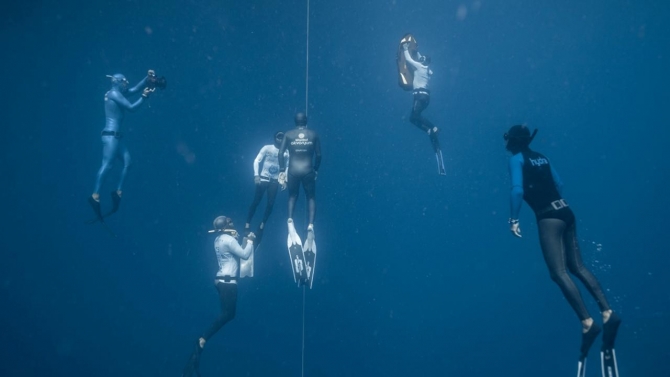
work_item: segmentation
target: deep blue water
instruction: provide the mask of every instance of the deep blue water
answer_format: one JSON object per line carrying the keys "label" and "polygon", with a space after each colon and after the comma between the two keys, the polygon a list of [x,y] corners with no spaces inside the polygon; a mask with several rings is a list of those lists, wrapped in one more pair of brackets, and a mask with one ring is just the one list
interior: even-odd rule
{"label": "deep blue water", "polygon": [[[565,194],[577,216],[583,255],[607,291],[611,304],[625,319],[616,342],[621,376],[670,376],[670,305],[667,238],[669,113],[670,5],[663,1],[540,2],[536,1],[312,1],[310,14],[309,105],[310,125],[322,136],[323,162],[317,183],[319,255],[314,289],[306,293],[305,376],[573,376],[579,347],[580,323],[548,275],[539,249],[533,215],[527,206],[522,211],[523,240],[513,238],[507,229],[509,180],[502,134],[514,123],[540,129],[532,147],[549,156],[565,182]],[[293,114],[305,108],[306,3],[302,1],[185,1],[175,5],[157,1],[69,1],[0,6],[1,68],[3,213],[0,270],[0,376],[179,376],[196,337],[211,323],[220,308],[211,282],[217,267],[208,230],[214,217],[222,213],[242,224],[253,194],[252,159],[276,131],[291,128]],[[300,376],[302,290],[294,286],[285,248],[286,192],[280,194],[256,260],[256,276],[240,283],[237,317],[209,342],[202,361],[203,376]],[[102,96],[110,84],[104,75],[120,72],[136,83],[150,67],[168,78],[170,86],[125,120],[124,130],[133,161],[120,212],[107,222],[120,236],[113,239],[100,227],[83,224],[92,215],[87,203],[100,162],[100,131],[104,123]],[[408,123],[411,95],[397,87],[395,53],[399,37],[412,31],[433,61],[432,102],[424,114],[440,127],[448,175],[438,177],[428,139]],[[587,376],[600,376],[595,345]],[[105,201],[117,174],[114,170],[102,195]],[[596,315],[597,305],[588,297],[589,310]]]}

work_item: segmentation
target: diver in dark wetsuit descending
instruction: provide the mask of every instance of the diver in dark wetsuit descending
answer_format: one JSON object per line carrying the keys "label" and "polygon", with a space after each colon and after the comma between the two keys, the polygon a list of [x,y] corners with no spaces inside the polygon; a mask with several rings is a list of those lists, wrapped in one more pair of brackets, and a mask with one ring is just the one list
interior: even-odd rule
{"label": "diver in dark wetsuit descending", "polygon": [[430,102],[430,93],[428,85],[433,72],[429,67],[431,60],[429,56],[421,55],[417,50],[418,61],[413,58],[409,50],[409,43],[405,41],[402,45],[404,52],[405,61],[414,68],[413,83],[413,105],[410,118],[410,122],[417,127],[428,134],[437,159],[438,167],[438,172],[441,176],[446,174],[444,166],[442,154],[438,136],[439,129],[430,122],[429,120],[422,116],[422,112],[427,108]]}
{"label": "diver in dark wetsuit descending", "polygon": [[585,305],[578,288],[568,273],[568,271],[581,281],[596,301],[601,311],[604,324],[603,349],[613,349],[617,331],[621,320],[617,314],[612,311],[598,281],[583,263],[577,237],[575,217],[569,205],[561,196],[562,183],[556,171],[545,156],[529,149],[529,145],[538,130],[531,134],[527,126],[515,125],[504,135],[507,150],[513,154],[509,161],[512,186],[510,197],[511,216],[509,220],[511,234],[521,238],[518,216],[524,199],[535,213],[539,232],[540,244],[551,278],[560,288],[563,294],[581,321],[583,329],[581,352],[581,357],[585,358],[591,345],[601,331],[600,326],[594,322]]}
{"label": "diver in dark wetsuit descending", "polygon": [[[133,111],[140,107],[155,89],[147,86],[147,81],[155,78],[154,70],[149,70],[148,75],[132,88],[128,88],[129,83],[123,74],[115,74],[111,76],[112,88],[104,95],[106,123],[101,133],[101,138],[103,146],[102,164],[98,172],[95,187],[93,193],[88,199],[89,203],[92,207],[98,220],[104,222],[103,218],[117,211],[120,204],[122,193],[122,187],[131,162],[130,154],[122,141],[123,135],[120,130],[124,117],[125,111]],[[116,190],[111,192],[112,204],[112,210],[103,216],[101,210],[99,193],[107,173],[112,167],[113,162],[117,158],[123,160],[124,164]],[[144,88],[139,99],[133,103],[129,102],[124,95],[138,93],[143,86]]]}
{"label": "diver in dark wetsuit descending", "polygon": [[[296,113],[295,118],[296,128],[286,132],[279,151],[279,184],[286,182],[289,192],[288,210],[289,222],[292,222],[295,204],[298,197],[300,185],[302,184],[308,203],[309,220],[308,231],[313,232],[313,227],[316,209],[315,193],[316,189],[315,183],[321,160],[321,149],[320,142],[317,132],[307,128],[307,116],[303,113]],[[287,149],[289,153],[288,173],[284,171],[286,167],[286,160],[283,154]]]}

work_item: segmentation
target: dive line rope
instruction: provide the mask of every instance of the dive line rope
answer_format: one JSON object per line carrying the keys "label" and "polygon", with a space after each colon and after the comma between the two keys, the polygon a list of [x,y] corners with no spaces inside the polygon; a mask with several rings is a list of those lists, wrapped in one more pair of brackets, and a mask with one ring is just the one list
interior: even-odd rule
{"label": "dive line rope", "polygon": [[[306,0],[306,62],[305,85],[305,116],[308,117],[308,105],[309,83],[309,39],[310,5],[310,0]],[[305,304],[306,288],[304,283],[303,285],[302,315],[302,334],[301,357],[301,376],[304,377],[305,351]],[[306,207],[309,208],[309,203],[306,202]]]}

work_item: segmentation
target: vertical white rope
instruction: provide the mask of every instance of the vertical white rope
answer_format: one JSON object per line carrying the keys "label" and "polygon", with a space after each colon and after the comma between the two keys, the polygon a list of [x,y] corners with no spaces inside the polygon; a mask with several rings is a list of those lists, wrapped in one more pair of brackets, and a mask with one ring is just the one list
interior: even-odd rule
{"label": "vertical white rope", "polygon": [[303,287],[303,301],[302,322],[302,359],[301,376],[304,377],[304,372],[305,350],[305,293],[306,289],[304,284]]}
{"label": "vertical white rope", "polygon": [[[308,103],[309,87],[309,46],[310,12],[310,1],[307,0],[306,9],[306,62],[305,85],[305,116],[308,116],[308,111],[309,107]],[[301,357],[301,377],[304,377],[305,353],[305,310],[306,304],[305,300],[306,292],[306,288],[304,283],[303,288],[302,313],[302,334]]]}
{"label": "vertical white rope", "polygon": [[310,20],[310,2],[311,1],[307,0],[307,4],[306,27],[306,66],[305,89],[305,115],[308,116],[308,105],[309,83],[309,42]]}

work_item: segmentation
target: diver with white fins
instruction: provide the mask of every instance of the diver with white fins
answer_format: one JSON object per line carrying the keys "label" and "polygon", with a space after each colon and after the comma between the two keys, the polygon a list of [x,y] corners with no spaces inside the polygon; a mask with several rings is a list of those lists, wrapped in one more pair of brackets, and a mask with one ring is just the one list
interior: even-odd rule
{"label": "diver with white fins", "polygon": [[[545,156],[530,149],[529,145],[538,131],[531,132],[525,125],[515,125],[503,136],[506,143],[506,149],[512,153],[509,162],[509,168],[512,184],[510,199],[511,216],[508,222],[512,235],[521,238],[522,236],[519,224],[519,214],[524,200],[535,213],[542,252],[552,280],[557,284],[581,322],[582,328],[582,340],[578,362],[578,377],[585,377],[586,361],[589,350],[602,330],[603,340],[601,351],[601,362],[603,376],[618,377],[614,344],[621,320],[617,313],[613,312],[597,279],[583,263],[578,243],[575,215],[567,202],[561,195],[563,184],[558,174]],[[603,329],[594,321],[588,311],[578,288],[568,272],[580,280],[597,303],[602,315]]]}
{"label": "diver with white fins", "polygon": [[235,229],[232,219],[224,216],[218,216],[213,223],[214,229],[208,232],[213,233],[219,233],[214,242],[214,247],[219,267],[215,280],[215,286],[218,292],[221,309],[221,313],[206,332],[195,342],[194,349],[183,372],[182,377],[200,376],[199,367],[201,354],[207,341],[236,316],[237,292],[238,291],[237,282],[241,277],[253,277],[253,255],[255,234],[250,233],[242,240],[242,246],[237,242],[238,233]]}
{"label": "diver with white fins", "polygon": [[[274,143],[262,147],[255,159],[253,164],[254,174],[255,191],[254,198],[249,209],[245,225],[245,234],[250,231],[250,225],[258,205],[267,191],[267,199],[266,208],[261,222],[258,227],[256,234],[256,245],[260,244],[262,237],[265,225],[273,209],[279,186],[278,177],[280,171],[278,155],[285,133],[280,131],[274,134]],[[284,159],[289,157],[288,151],[284,152]],[[285,183],[281,187],[281,191],[287,187]]]}
{"label": "diver with white fins", "polygon": [[[111,88],[104,96],[106,123],[101,133],[101,138],[103,146],[102,164],[98,172],[93,194],[87,199],[97,217],[87,222],[92,223],[99,221],[104,223],[104,218],[113,214],[119,209],[122,195],[122,187],[131,162],[130,154],[122,140],[123,136],[120,130],[126,111],[134,111],[142,105],[157,88],[164,89],[166,85],[165,77],[157,77],[154,70],[148,70],[147,76],[132,88],[128,88],[129,82],[122,73],[108,76],[111,80]],[[121,159],[124,164],[116,190],[111,192],[112,206],[111,210],[103,215],[100,202],[100,190],[107,173],[111,168],[115,159]],[[125,95],[138,93],[142,89],[140,98],[133,103],[129,102]]]}
{"label": "diver with white fins", "polygon": [[[314,222],[316,210],[316,180],[321,161],[321,148],[319,136],[315,131],[307,128],[307,115],[299,111],[294,118],[296,128],[286,132],[279,151],[279,172],[278,180],[279,184],[286,184],[289,190],[288,211],[288,237],[287,241],[291,263],[294,274],[294,278],[299,285],[307,285],[312,288],[316,256],[316,245],[314,233]],[[307,238],[303,246],[295,229],[293,214],[301,183],[307,198],[308,215]],[[287,149],[289,153],[288,170],[284,153]]]}
{"label": "diver with white fins", "polygon": [[[412,83],[413,91],[413,104],[410,118],[410,122],[417,127],[428,134],[432,146],[434,150],[438,167],[438,174],[442,175],[446,175],[442,153],[438,137],[439,129],[430,122],[429,120],[422,116],[422,112],[427,108],[430,102],[430,92],[428,88],[433,71],[429,67],[431,60],[429,56],[422,55],[417,50],[413,50],[416,54],[416,61],[410,50],[410,41],[401,40],[405,63],[406,61],[413,69],[413,79]],[[413,39],[409,39],[417,45]]]}

